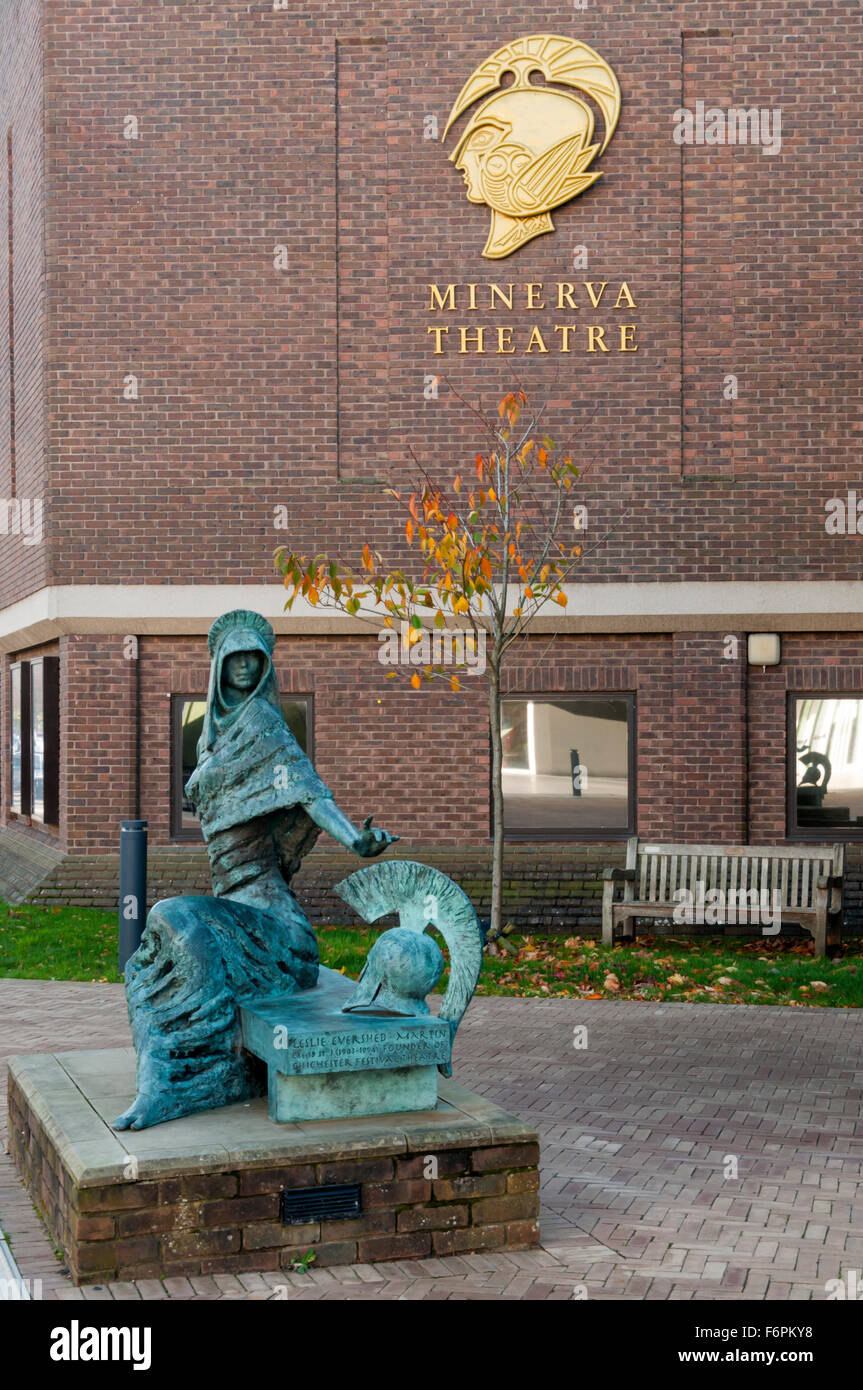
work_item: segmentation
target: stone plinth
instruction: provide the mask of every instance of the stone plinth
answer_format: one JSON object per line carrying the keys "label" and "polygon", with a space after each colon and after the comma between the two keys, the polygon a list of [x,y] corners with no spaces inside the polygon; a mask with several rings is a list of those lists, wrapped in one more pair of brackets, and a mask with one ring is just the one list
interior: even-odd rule
{"label": "stone plinth", "polygon": [[[132,1048],[11,1058],[9,1066],[9,1150],[78,1283],[153,1277],[289,1268],[297,1253],[314,1248],[319,1266],[423,1256],[523,1248],[538,1244],[538,1145],[535,1130],[453,1081],[440,1078],[436,1108],[374,1117],[272,1124],[263,1099],[190,1116],[138,1132],[114,1133],[109,1122],[129,1104],[135,1092],[135,1060]],[[349,1218],[309,1220],[304,1224],[283,1224],[284,1193],[355,1184],[360,1211]]]}
{"label": "stone plinth", "polygon": [[412,1017],[340,1012],[354,991],[355,981],[322,966],[317,987],[291,995],[261,1000],[239,1008],[244,1046],[267,1065],[270,1118],[276,1122],[329,1119],[433,1109],[437,1102],[437,1064],[450,1062],[451,1038],[448,1024],[432,1016]]}

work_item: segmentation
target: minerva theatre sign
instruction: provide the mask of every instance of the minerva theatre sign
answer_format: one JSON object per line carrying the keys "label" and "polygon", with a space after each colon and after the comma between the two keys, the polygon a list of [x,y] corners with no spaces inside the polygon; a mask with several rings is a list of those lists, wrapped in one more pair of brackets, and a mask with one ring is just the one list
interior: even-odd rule
{"label": "minerva theatre sign", "polygon": [[[605,151],[618,123],[622,95],[615,73],[598,53],[581,41],[545,33],[516,39],[496,51],[469,76],[451,109],[442,140],[468,108],[475,107],[449,158],[463,176],[469,201],[488,205],[492,220],[483,254],[487,259],[504,259],[538,236],[555,231],[551,212],[588,189],[602,176],[592,162]],[[427,307],[436,317],[426,329],[436,355],[536,355],[581,352],[599,355],[637,351],[636,300],[628,282],[583,281],[579,282],[429,284]],[[541,312],[545,317],[525,327],[505,320],[507,311]],[[582,97],[588,96],[602,115],[603,135],[594,141],[595,113]],[[547,85],[537,86],[530,79],[539,72]]]}

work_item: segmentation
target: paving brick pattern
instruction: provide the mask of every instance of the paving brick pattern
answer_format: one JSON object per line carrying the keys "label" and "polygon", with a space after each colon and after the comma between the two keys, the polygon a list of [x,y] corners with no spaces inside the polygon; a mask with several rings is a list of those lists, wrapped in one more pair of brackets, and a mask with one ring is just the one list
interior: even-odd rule
{"label": "paving brick pattern", "polygon": [[[455,1073],[461,1082],[534,1124],[541,1134],[542,1247],[536,1251],[442,1257],[322,1269],[148,1280],[74,1289],[57,1258],[7,1155],[0,1156],[0,1220],[25,1278],[42,1278],[45,1298],[77,1299],[563,1299],[824,1299],[826,1281],[863,1269],[863,1120],[863,1015],[853,1010],[638,1004],[616,1001],[487,999],[475,1000],[458,1035]],[[123,993],[120,986],[1,980],[0,985],[0,1062],[14,1052],[129,1045]],[[574,1026],[587,1025],[587,1049],[572,1047]]]}

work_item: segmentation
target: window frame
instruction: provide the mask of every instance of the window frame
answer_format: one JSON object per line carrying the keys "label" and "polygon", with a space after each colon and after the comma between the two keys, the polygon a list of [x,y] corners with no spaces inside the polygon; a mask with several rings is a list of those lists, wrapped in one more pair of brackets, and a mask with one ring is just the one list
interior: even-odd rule
{"label": "window frame", "polygon": [[[508,843],[579,842],[623,842],[637,834],[637,783],[636,708],[637,694],[636,690],[548,691],[525,691],[517,689],[502,695],[501,700],[521,700],[539,703],[555,701],[602,700],[625,700],[627,707],[627,826],[595,829],[578,828],[530,831],[526,830],[507,830],[504,799],[504,841]],[[494,826],[492,786],[491,742],[489,733],[489,838],[493,838]]]}
{"label": "window frame", "polygon": [[796,704],[798,700],[827,698],[857,700],[863,703],[863,690],[816,689],[790,690],[786,692],[786,747],[785,752],[786,774],[786,839],[820,843],[851,842],[863,840],[863,826],[842,825],[838,823],[820,826],[800,826],[797,822],[796,746],[797,736]]}
{"label": "window frame", "polygon": [[[199,824],[192,828],[184,828],[182,824],[182,790],[181,779],[177,774],[182,765],[182,710],[185,702],[206,703],[207,694],[174,692],[170,698],[170,841],[198,844],[203,843],[203,834]],[[307,740],[309,751],[307,755],[313,762],[315,733],[314,720],[314,700],[312,695],[304,692],[280,693],[280,701],[305,701],[307,705]]]}

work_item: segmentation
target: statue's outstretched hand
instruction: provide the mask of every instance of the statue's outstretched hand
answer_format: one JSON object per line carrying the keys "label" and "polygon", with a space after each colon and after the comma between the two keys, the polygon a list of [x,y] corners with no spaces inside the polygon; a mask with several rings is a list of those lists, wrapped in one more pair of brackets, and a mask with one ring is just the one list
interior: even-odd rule
{"label": "statue's outstretched hand", "polygon": [[389,845],[401,837],[392,835],[382,829],[372,827],[373,816],[369,815],[363,820],[362,832],[354,843],[353,848],[357,854],[363,857],[376,857],[386,850]]}

